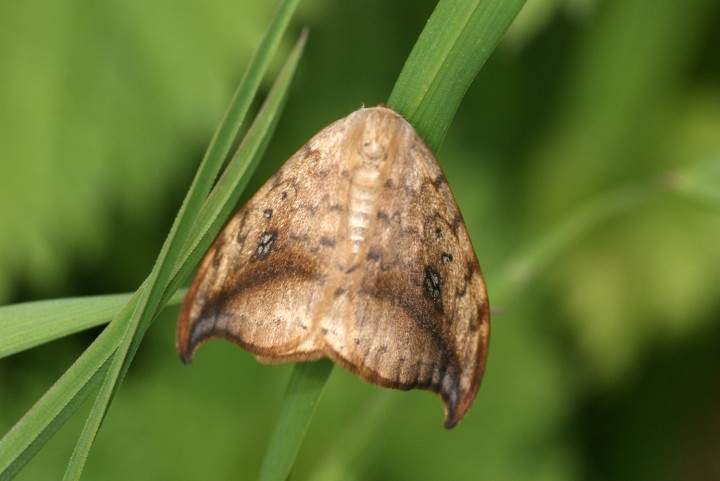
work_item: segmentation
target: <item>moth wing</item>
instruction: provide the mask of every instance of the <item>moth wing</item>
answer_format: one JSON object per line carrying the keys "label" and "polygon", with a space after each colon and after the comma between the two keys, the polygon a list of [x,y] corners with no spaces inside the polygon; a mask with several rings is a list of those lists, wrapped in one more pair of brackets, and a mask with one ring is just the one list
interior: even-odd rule
{"label": "moth wing", "polygon": [[[204,258],[181,308],[176,335],[176,345],[182,359],[189,363],[197,346],[211,338],[225,338],[250,351],[262,362],[279,362],[315,359],[322,356],[322,347],[318,342],[313,314],[322,300],[329,269],[333,265],[332,250],[342,217],[341,203],[348,181],[340,175],[339,166],[335,159],[336,139],[341,138],[345,125],[343,119],[323,129],[282,166],[231,220],[218,237]],[[317,222],[318,208],[323,210],[322,222]],[[334,179],[332,184],[323,183],[328,176]]]}
{"label": "moth wing", "polygon": [[[395,118],[385,130],[392,130],[393,145],[387,147],[388,169],[359,259],[364,262],[348,292],[345,312],[336,311],[325,321],[329,356],[371,382],[399,389],[421,388],[440,394],[446,409],[446,427],[452,427],[463,417],[475,397],[484,369],[489,336],[489,307],[484,281],[462,217],[440,167],[433,155],[411,126],[395,112],[378,107]],[[336,317],[347,317],[344,336],[332,333]]]}
{"label": "moth wing", "polygon": [[391,109],[377,107],[356,112],[320,131],[271,178],[225,228],[203,261],[181,310],[176,341],[183,360],[189,362],[196,347],[209,338],[224,337],[253,352],[263,363],[308,360],[325,355],[374,384],[403,389],[422,388],[438,393],[445,404],[447,428],[454,426],[465,414],[476,394],[484,368],[489,332],[489,309],[484,282],[462,218],[437,161],[410,125]]}

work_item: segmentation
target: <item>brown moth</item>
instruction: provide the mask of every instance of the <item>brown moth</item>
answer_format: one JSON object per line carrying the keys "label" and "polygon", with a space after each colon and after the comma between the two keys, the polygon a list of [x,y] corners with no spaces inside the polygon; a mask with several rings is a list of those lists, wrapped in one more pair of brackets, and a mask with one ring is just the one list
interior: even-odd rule
{"label": "brown moth", "polygon": [[278,363],[314,360],[325,356],[369,382],[396,389],[425,389],[439,394],[445,406],[445,426],[449,429],[462,419],[476,395],[484,369],[489,339],[489,306],[484,281],[462,217],[437,160],[410,124],[393,110],[380,106],[359,110],[321,130],[281,167],[233,218],[208,251],[184,300],[177,327],[177,348],[184,363],[190,362],[197,346],[211,338],[225,338],[252,352],[260,363]]}

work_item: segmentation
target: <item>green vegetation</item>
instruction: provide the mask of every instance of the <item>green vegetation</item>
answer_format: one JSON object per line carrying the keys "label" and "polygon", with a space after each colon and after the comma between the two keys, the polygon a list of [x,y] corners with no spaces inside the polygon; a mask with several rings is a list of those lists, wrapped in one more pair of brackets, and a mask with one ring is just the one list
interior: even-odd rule
{"label": "green vegetation", "polygon": [[[28,2],[0,4],[0,39],[5,46],[0,89],[0,297],[6,303],[59,298],[0,310],[0,479],[58,479],[155,479],[256,479],[281,479],[297,453],[291,479],[720,479],[716,461],[720,397],[717,381],[720,301],[720,60],[714,53],[713,35],[720,23],[720,10],[713,0],[539,1],[531,2],[492,52],[522,1],[444,0],[432,16],[435,2],[308,2],[287,1],[263,44],[260,39],[275,9],[273,2],[216,0],[192,6],[166,2],[114,2],[49,8]],[[455,430],[443,431],[441,403],[428,393],[387,391],[366,384],[344,371],[324,363],[265,367],[230,343],[212,342],[202,348],[191,366],[182,366],[174,351],[174,326],[181,287],[224,221],[245,198],[318,129],[360,106],[387,102],[413,122],[437,154],[461,207],[485,275],[494,312],[488,371],[473,409]],[[195,179],[200,156],[246,65],[251,65]],[[233,143],[239,149],[219,182],[214,179]],[[252,127],[240,119],[267,97]],[[303,24],[309,26],[307,44],[291,50]],[[104,331],[84,330],[114,319]],[[237,128],[248,134],[244,142],[234,141]],[[251,104],[257,85],[263,93]]]}

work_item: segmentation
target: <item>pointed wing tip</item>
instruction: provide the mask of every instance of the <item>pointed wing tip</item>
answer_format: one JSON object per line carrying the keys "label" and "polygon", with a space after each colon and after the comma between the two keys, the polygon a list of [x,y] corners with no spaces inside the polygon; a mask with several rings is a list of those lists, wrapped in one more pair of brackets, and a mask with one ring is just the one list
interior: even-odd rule
{"label": "pointed wing tip", "polygon": [[463,391],[459,384],[455,383],[446,386],[446,389],[441,388],[438,394],[442,401],[445,411],[445,415],[444,428],[451,429],[464,419],[476,397],[479,386],[478,382],[471,386],[469,390]]}
{"label": "pointed wing tip", "polygon": [[193,360],[195,348],[198,342],[192,342],[188,334],[188,330],[183,322],[183,318],[181,317],[178,324],[176,339],[176,350],[183,364],[190,364]]}
{"label": "pointed wing tip", "polygon": [[445,429],[449,430],[456,426],[456,424],[460,421],[457,419],[446,416],[446,418],[443,425]]}
{"label": "pointed wing tip", "polygon": [[462,402],[459,404],[451,402],[452,398],[457,400],[457,397],[450,396],[448,400],[445,395],[441,393],[441,396],[445,410],[444,429],[451,429],[457,425],[464,417],[467,412],[470,403],[466,402]]}
{"label": "pointed wing tip", "polygon": [[179,354],[180,359],[183,364],[187,365],[191,363],[193,359],[193,353],[191,352],[180,351]]}

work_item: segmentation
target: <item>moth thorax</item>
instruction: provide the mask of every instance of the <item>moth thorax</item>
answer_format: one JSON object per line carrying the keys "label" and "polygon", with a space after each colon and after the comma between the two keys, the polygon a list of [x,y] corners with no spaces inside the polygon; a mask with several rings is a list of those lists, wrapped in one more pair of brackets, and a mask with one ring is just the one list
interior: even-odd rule
{"label": "moth thorax", "polygon": [[385,149],[381,142],[374,140],[369,140],[364,142],[362,152],[364,160],[364,164],[367,165],[377,166],[380,162],[385,156]]}

